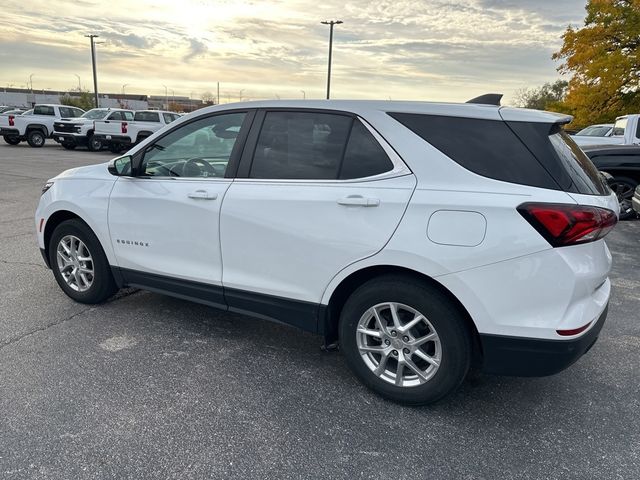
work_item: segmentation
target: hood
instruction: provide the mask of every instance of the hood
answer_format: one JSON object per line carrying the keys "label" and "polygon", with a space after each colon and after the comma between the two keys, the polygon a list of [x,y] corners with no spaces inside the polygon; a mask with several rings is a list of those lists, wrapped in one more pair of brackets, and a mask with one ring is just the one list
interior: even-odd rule
{"label": "hood", "polygon": [[102,180],[111,179],[115,181],[116,177],[112,175],[108,172],[108,162],[95,165],[84,166],[71,169],[62,172],[50,180],[69,179],[89,179]]}
{"label": "hood", "polygon": [[94,121],[95,120],[90,120],[86,118],[78,117],[74,118],[62,118],[58,120],[58,122],[67,123],[90,123]]}

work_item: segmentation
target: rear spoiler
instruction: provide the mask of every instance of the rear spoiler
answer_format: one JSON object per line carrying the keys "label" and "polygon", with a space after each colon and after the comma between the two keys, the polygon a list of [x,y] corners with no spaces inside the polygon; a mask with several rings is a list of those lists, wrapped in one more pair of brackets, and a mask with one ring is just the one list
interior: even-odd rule
{"label": "rear spoiler", "polygon": [[500,102],[504,94],[490,93],[486,94],[470,99],[466,103],[472,104],[478,104],[489,105],[500,106]]}

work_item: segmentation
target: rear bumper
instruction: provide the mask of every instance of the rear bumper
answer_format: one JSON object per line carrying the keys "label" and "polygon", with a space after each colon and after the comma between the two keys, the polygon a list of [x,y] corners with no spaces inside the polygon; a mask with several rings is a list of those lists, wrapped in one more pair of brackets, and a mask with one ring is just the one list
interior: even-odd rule
{"label": "rear bumper", "polygon": [[115,143],[125,145],[131,145],[132,141],[128,136],[118,135],[94,134],[94,138],[104,143],[110,143],[108,142]]}
{"label": "rear bumper", "polygon": [[19,130],[14,128],[6,128],[2,127],[4,128],[0,128],[0,136],[3,136],[16,137],[20,136]]}
{"label": "rear bumper", "polygon": [[608,309],[608,305],[592,326],[580,337],[569,340],[553,340],[481,334],[480,338],[483,351],[483,371],[491,374],[521,376],[545,376],[557,373],[569,367],[588,351],[596,341],[606,319]]}

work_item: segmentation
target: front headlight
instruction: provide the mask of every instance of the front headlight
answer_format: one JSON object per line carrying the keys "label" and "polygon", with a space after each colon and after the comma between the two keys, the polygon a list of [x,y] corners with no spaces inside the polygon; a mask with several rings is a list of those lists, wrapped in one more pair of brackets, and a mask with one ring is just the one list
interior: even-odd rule
{"label": "front headlight", "polygon": [[53,186],[54,182],[50,181],[48,182],[46,182],[42,188],[42,190],[41,194],[43,194],[46,192]]}

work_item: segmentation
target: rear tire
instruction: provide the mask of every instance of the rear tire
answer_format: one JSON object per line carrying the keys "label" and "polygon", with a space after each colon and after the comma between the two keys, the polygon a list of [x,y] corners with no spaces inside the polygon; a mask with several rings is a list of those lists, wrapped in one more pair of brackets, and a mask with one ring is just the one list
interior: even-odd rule
{"label": "rear tire", "polygon": [[341,348],[352,371],[365,385],[381,395],[396,402],[412,405],[423,405],[436,402],[455,390],[464,379],[470,367],[472,355],[472,344],[471,335],[466,326],[464,316],[455,303],[439,290],[417,279],[400,275],[389,275],[370,280],[357,289],[349,298],[342,309],[339,327]]}
{"label": "rear tire", "polygon": [[21,141],[19,137],[5,136],[7,135],[3,136],[5,142],[10,145],[18,145]]}
{"label": "rear tire", "polygon": [[78,302],[88,304],[94,304],[103,302],[117,292],[118,288],[114,280],[110,266],[98,239],[93,232],[85,223],[78,219],[70,219],[59,224],[53,232],[49,244],[49,261],[55,278],[59,286],[69,297]]}
{"label": "rear tire", "polygon": [[29,145],[33,148],[40,148],[44,146],[46,139],[45,134],[40,130],[30,130],[27,134],[27,141]]}

